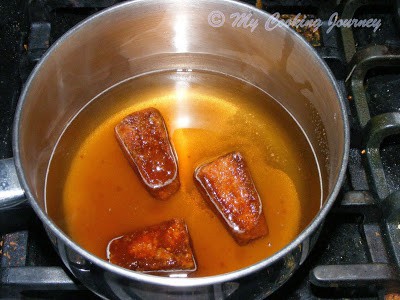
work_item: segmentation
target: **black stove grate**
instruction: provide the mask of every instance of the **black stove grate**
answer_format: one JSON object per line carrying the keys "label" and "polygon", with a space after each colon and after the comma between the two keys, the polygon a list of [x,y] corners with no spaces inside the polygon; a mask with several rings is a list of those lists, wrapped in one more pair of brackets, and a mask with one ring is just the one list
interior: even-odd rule
{"label": "black stove grate", "polygon": [[[323,19],[323,24],[312,42],[318,52],[332,70],[348,102],[351,125],[351,151],[346,181],[334,207],[327,218],[317,245],[306,262],[282,288],[272,295],[271,299],[336,299],[340,298],[363,299],[383,298],[385,294],[400,292],[400,160],[397,154],[400,150],[400,20],[400,1],[347,0],[338,5],[336,1],[298,0],[263,1],[263,8],[270,12],[279,12],[287,15],[301,13]],[[90,15],[121,1],[111,0],[15,0],[0,2],[0,158],[12,157],[11,142],[12,119],[21,88],[32,69],[52,43],[70,28]],[[40,222],[27,203],[0,213],[0,298],[47,299],[98,299],[94,295],[73,279],[64,268],[47,237]],[[337,28],[328,32],[328,19],[336,10],[342,18],[382,19],[381,28],[375,33],[369,28]],[[246,1],[253,5],[257,1]]]}

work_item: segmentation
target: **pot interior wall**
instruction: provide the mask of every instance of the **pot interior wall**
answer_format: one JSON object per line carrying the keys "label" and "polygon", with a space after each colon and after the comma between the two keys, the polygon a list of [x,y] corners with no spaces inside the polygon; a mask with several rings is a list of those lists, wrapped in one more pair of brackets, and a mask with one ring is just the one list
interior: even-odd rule
{"label": "pot interior wall", "polygon": [[[46,172],[51,154],[60,135],[67,124],[87,102],[106,89],[125,79],[148,72],[158,70],[187,68],[209,70],[225,73],[251,82],[267,92],[283,105],[301,125],[315,150],[323,180],[323,199],[327,199],[335,184],[341,167],[345,141],[342,115],[337,93],[328,74],[305,43],[299,43],[299,38],[290,30],[278,27],[271,31],[264,30],[265,16],[257,11],[252,16],[260,21],[258,27],[252,32],[250,28],[238,28],[232,25],[231,13],[248,13],[249,7],[237,5],[233,10],[231,3],[222,1],[216,3],[209,1],[183,2],[177,11],[175,1],[148,1],[129,3],[88,21],[58,42],[42,63],[29,84],[20,117],[18,148],[28,186],[43,210]],[[222,11],[226,15],[225,25],[216,29],[208,24],[208,15],[215,10]]]}

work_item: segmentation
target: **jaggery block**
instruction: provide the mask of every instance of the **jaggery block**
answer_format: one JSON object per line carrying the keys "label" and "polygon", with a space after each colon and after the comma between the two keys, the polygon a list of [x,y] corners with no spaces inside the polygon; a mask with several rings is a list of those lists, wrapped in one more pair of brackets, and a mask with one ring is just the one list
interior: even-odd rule
{"label": "jaggery block", "polygon": [[122,150],[136,173],[151,195],[162,200],[169,198],[179,189],[180,185],[177,159],[169,138],[168,132],[163,118],[159,111],[154,108],[148,108],[133,113],[124,118],[115,128],[115,133]]}
{"label": "jaggery block", "polygon": [[111,263],[136,271],[158,273],[187,273],[195,271],[197,267],[190,243],[190,236],[185,222],[181,219],[172,219],[159,224],[140,229],[135,231],[113,239],[109,243],[107,249],[107,258]]}
{"label": "jaggery block", "polygon": [[209,163],[197,167],[194,175],[197,186],[203,197],[210,205],[222,220],[229,231],[239,245],[244,245],[255,239],[262,237],[268,234],[268,229],[262,207],[262,203],[244,159],[242,155],[238,152],[233,152],[220,157]]}

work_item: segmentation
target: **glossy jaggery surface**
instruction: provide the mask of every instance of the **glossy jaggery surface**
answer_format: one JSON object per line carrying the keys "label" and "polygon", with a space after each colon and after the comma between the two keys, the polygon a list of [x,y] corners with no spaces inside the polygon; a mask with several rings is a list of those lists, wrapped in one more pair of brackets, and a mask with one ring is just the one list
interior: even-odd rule
{"label": "glossy jaggery surface", "polygon": [[220,157],[213,161],[197,168],[195,172],[195,178],[197,182],[199,190],[207,202],[209,202],[226,226],[239,245],[244,245],[255,239],[262,237],[268,234],[268,229],[262,207],[262,203],[244,159],[241,153],[237,152],[233,152]]}
{"label": "glossy jaggery surface", "polygon": [[157,109],[153,108],[148,108],[133,113],[125,117],[115,128],[115,133],[118,141],[126,157],[137,174],[146,187],[150,194],[159,199],[163,200],[168,198],[178,190],[180,185],[177,162],[174,151],[170,142],[168,134],[163,117]]}
{"label": "glossy jaggery surface", "polygon": [[107,248],[107,256],[110,262],[128,269],[145,272],[192,272],[196,270],[196,264],[192,249],[191,249],[189,233],[184,220],[175,218],[164,222],[137,230],[133,232],[111,240]]}

